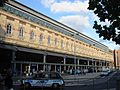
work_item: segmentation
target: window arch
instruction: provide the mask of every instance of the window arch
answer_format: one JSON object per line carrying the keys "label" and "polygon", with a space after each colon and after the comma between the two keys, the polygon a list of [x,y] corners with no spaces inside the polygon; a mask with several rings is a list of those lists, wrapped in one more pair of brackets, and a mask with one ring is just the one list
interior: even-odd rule
{"label": "window arch", "polygon": [[65,47],[64,46],[63,44],[64,44],[62,39],[61,41],[61,48]]}
{"label": "window arch", "polygon": [[66,43],[66,48],[68,48],[68,40]]}
{"label": "window arch", "polygon": [[73,49],[73,43],[71,43],[71,52]]}
{"label": "window arch", "polygon": [[23,37],[24,29],[23,27],[20,27],[19,32],[19,36],[22,37]]}
{"label": "window arch", "polygon": [[55,45],[57,45],[58,40],[59,39],[55,38]]}
{"label": "window arch", "polygon": [[12,26],[9,22],[9,24],[7,24],[7,32],[5,33],[10,34],[12,33]]}
{"label": "window arch", "polygon": [[48,44],[50,44],[50,36],[48,36]]}
{"label": "window arch", "polygon": [[43,33],[41,33],[39,38],[40,44],[43,40]]}
{"label": "window arch", "polygon": [[33,31],[31,31],[30,36],[30,40],[33,40],[35,36]]}

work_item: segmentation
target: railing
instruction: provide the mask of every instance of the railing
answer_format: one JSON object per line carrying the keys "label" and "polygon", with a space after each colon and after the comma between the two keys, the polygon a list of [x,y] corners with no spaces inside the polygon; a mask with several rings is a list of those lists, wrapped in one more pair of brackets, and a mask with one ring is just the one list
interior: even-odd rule
{"label": "railing", "polygon": [[[70,88],[71,89],[73,87],[77,87],[75,86],[79,87],[79,90],[120,90],[120,76],[116,77],[112,77],[112,78],[108,76],[103,76],[105,77],[93,78],[78,78],[68,79],[64,79],[65,83],[65,87],[64,90],[69,90],[65,88]],[[14,82],[14,84],[17,83],[19,86],[19,83],[17,82]],[[60,88],[60,90],[63,90],[63,88]],[[24,90],[26,90],[25,87]]]}
{"label": "railing", "polygon": [[77,86],[79,86],[79,89],[82,90],[120,90],[120,76],[116,77],[112,77],[112,78],[108,76],[102,76],[104,77],[94,78],[77,78],[69,79],[65,79],[65,83],[66,87]]}

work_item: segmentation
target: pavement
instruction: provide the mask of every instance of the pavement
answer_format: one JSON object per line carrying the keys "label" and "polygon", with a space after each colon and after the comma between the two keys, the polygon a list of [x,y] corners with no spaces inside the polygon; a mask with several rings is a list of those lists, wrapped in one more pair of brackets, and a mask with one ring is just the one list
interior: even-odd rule
{"label": "pavement", "polygon": [[[101,73],[99,72],[98,73],[87,73],[86,75],[81,75],[81,74],[80,75],[62,75],[63,78],[64,78],[65,81],[65,84],[66,86],[78,86],[79,85],[79,86],[86,86],[86,85],[90,85],[88,83],[92,84],[95,83],[95,80],[99,79],[100,81],[103,82],[103,80],[102,79],[105,79],[105,77],[102,77],[100,76]],[[109,77],[107,78],[108,81],[108,78],[110,79],[113,75],[116,74],[116,72],[114,72],[109,75]],[[109,90],[116,90],[116,88],[109,88]],[[101,90],[108,90],[108,89],[101,89]],[[100,83],[100,82],[97,82]],[[94,80],[94,82],[93,81]],[[100,79],[101,79],[101,80]],[[97,84],[97,83],[96,83]]]}
{"label": "pavement", "polygon": [[100,72],[96,72],[98,73],[89,73],[76,75],[62,75],[63,79],[73,79],[86,78],[96,78],[100,76]]}
{"label": "pavement", "polygon": [[84,82],[95,78],[99,78],[100,76],[100,72],[96,73],[87,73],[84,75],[85,74],[75,75],[62,75],[63,78],[65,82],[65,85],[68,86],[82,85],[86,85],[81,83],[82,82]]}
{"label": "pavement", "polygon": [[[108,89],[111,90],[116,90],[116,88],[110,88],[112,89]],[[109,90],[107,89],[101,89],[104,90]]]}

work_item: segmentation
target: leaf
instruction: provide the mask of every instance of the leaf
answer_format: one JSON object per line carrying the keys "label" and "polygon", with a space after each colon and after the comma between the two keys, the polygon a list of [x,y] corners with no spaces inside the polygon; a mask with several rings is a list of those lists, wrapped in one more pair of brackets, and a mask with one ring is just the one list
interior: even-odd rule
{"label": "leaf", "polygon": [[[99,25],[97,21],[94,21],[93,29],[95,29],[97,34],[99,34],[100,39],[102,36],[105,41],[105,39],[109,40],[111,39],[118,44],[120,44],[120,36],[117,30],[120,30],[120,0],[89,0],[89,5],[88,9],[91,10],[95,11],[94,12],[94,15],[95,13],[97,17],[98,16],[100,23],[99,21]],[[104,26],[101,22],[105,22],[106,18],[110,23],[110,25],[107,24],[107,22]]]}

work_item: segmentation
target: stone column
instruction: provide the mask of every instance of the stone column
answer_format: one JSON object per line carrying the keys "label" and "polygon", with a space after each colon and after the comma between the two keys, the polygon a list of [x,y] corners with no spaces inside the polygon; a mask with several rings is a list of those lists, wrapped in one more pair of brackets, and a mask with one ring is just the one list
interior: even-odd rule
{"label": "stone column", "polygon": [[105,65],[106,63],[106,67],[108,67],[107,64],[108,62],[106,60]]}
{"label": "stone column", "polygon": [[38,63],[37,65],[37,72],[38,70]]}
{"label": "stone column", "polygon": [[101,63],[99,59],[99,65],[98,63],[99,69],[100,72],[101,70]]}
{"label": "stone column", "polygon": [[74,57],[74,63],[75,67],[74,65],[76,71],[76,57]]}
{"label": "stone column", "polygon": [[95,72],[97,72],[97,65],[96,64],[97,62],[95,60]]}
{"label": "stone column", "polygon": [[43,71],[46,71],[46,64],[45,66],[46,62],[46,55],[44,53],[43,59],[43,63],[44,63],[43,67]]}
{"label": "stone column", "polygon": [[88,59],[87,64],[88,65],[87,70],[90,66],[90,61]]}
{"label": "stone column", "polygon": [[57,69],[55,64],[55,72],[57,71],[56,68]]}
{"label": "stone column", "polygon": [[15,55],[15,51],[12,51],[12,63],[13,61],[12,65],[13,63],[12,68],[13,72],[16,72],[16,65],[15,60],[16,56]]}
{"label": "stone column", "polygon": [[101,60],[101,70],[102,72],[103,63]]}
{"label": "stone column", "polygon": [[90,66],[89,59],[87,63],[89,67],[89,64]]}
{"label": "stone column", "polygon": [[108,60],[108,66],[109,68],[109,63],[110,63]]}
{"label": "stone column", "polygon": [[66,57],[64,57],[64,62],[63,60],[64,68],[64,72],[66,69],[66,65],[65,67],[66,61]]}
{"label": "stone column", "polygon": [[95,68],[94,61],[92,61],[93,73],[95,70]]}
{"label": "stone column", "polygon": [[77,64],[79,67],[79,59],[77,59]]}
{"label": "stone column", "polygon": [[22,76],[23,71],[22,73],[22,64],[20,64],[20,73]]}
{"label": "stone column", "polygon": [[76,66],[77,64],[76,69],[79,69],[79,59],[76,59]]}
{"label": "stone column", "polygon": [[60,74],[61,72],[61,64],[60,66]]}

